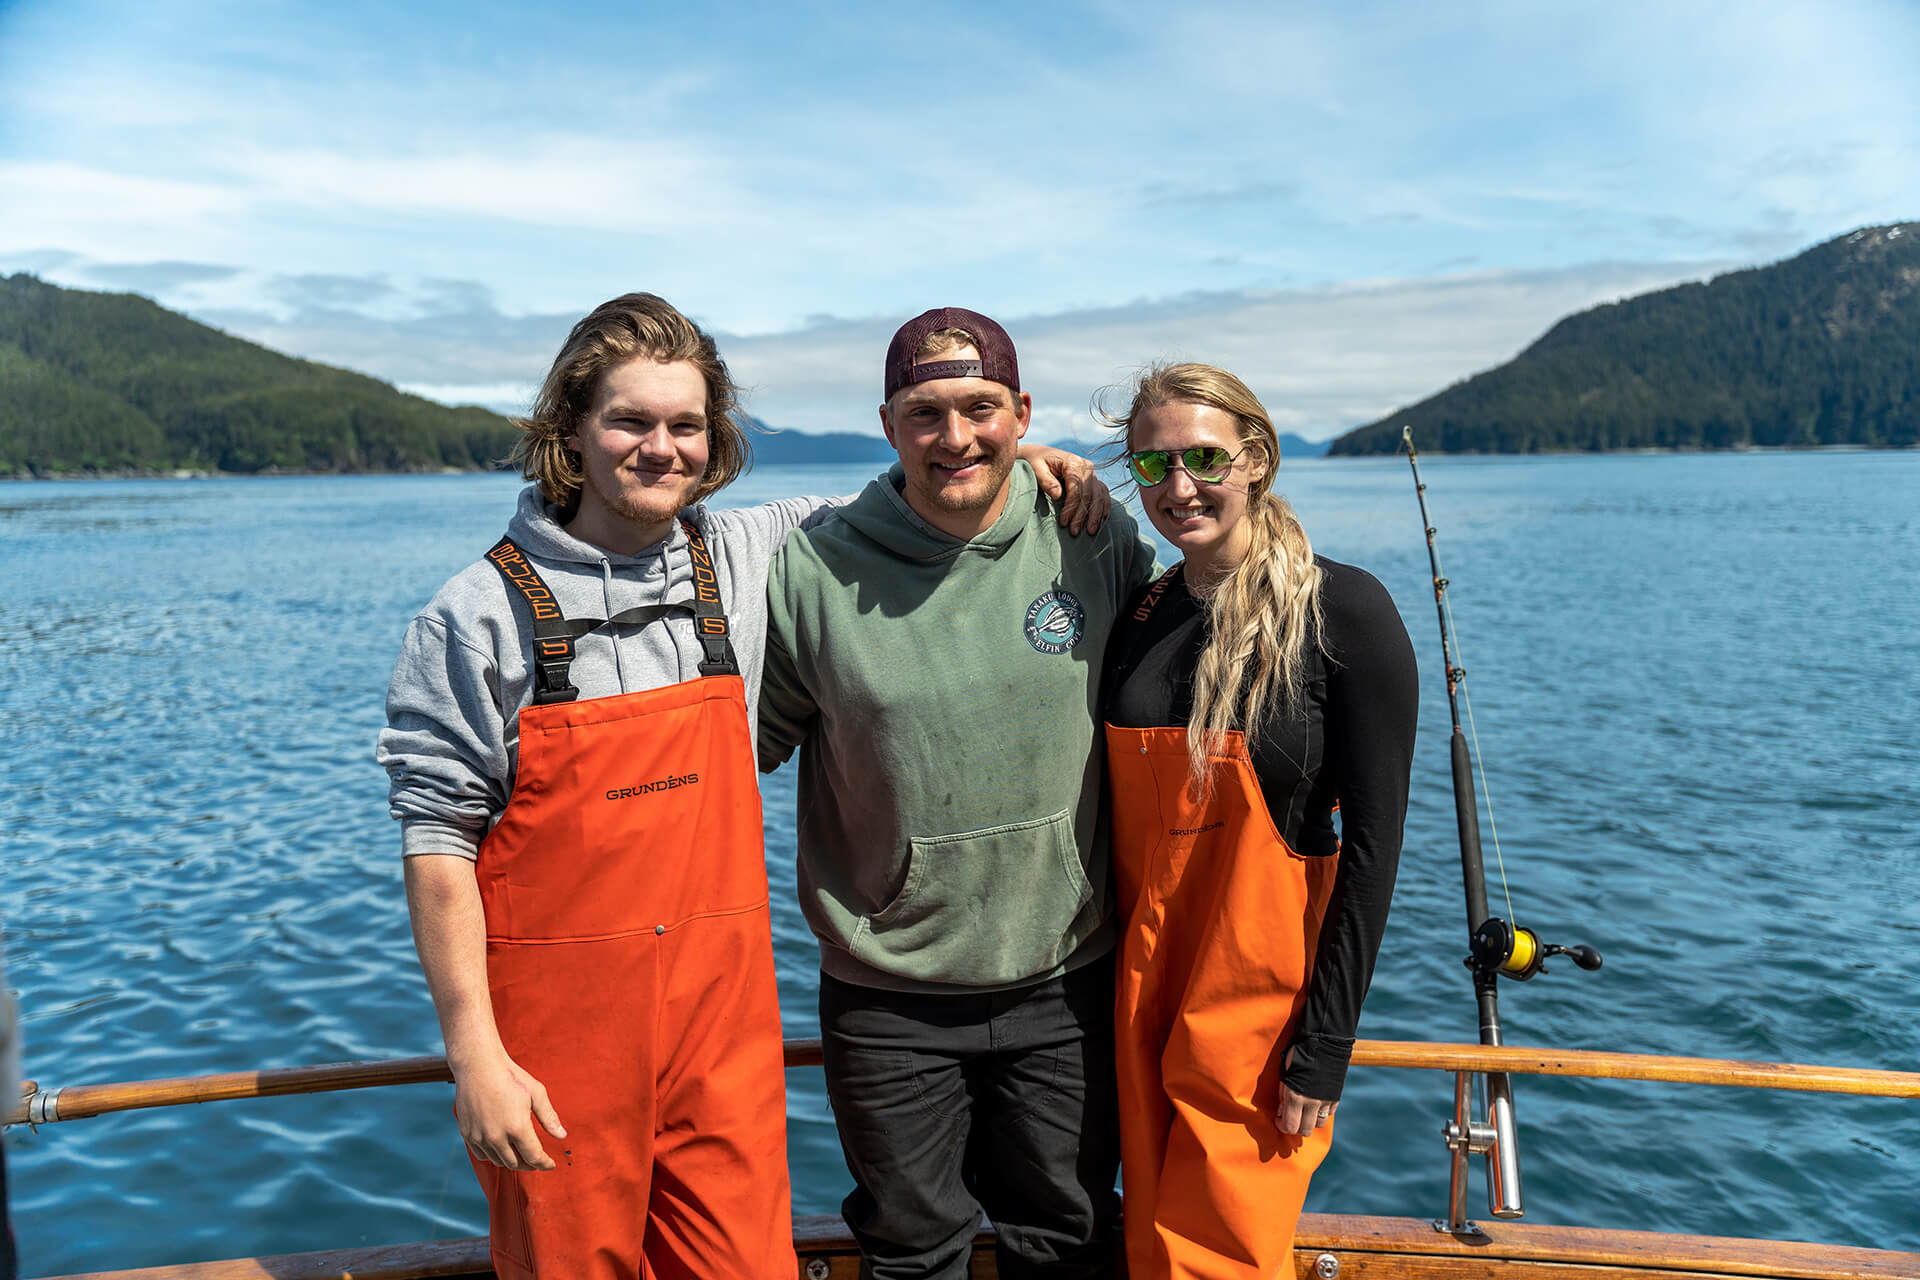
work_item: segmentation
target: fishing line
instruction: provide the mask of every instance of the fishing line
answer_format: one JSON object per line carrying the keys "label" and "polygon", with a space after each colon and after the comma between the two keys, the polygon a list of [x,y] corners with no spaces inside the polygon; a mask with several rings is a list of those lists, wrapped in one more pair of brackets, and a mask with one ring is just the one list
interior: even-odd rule
{"label": "fishing line", "polygon": [[[1517,928],[1519,922],[1512,903],[1494,812],[1494,805],[1484,768],[1484,756],[1477,737],[1470,692],[1463,680],[1457,685],[1466,709],[1469,734],[1472,740],[1474,764],[1480,776],[1481,793],[1486,805],[1489,834],[1495,847],[1502,892],[1507,904],[1508,918]],[[1461,669],[1465,668],[1464,651],[1460,641],[1459,632],[1451,607],[1450,593],[1442,599],[1453,634],[1454,651]]]}
{"label": "fishing line", "polygon": [[[1477,726],[1474,720],[1470,691],[1464,681],[1464,672],[1468,669],[1457,623],[1451,605],[1451,592],[1442,591],[1439,596],[1452,642],[1456,687],[1465,705],[1474,766],[1480,776],[1480,790],[1486,806],[1489,832],[1496,851],[1496,859],[1502,891],[1508,910],[1507,919],[1517,926],[1518,922],[1513,906],[1494,814],[1492,794],[1485,775],[1483,753],[1477,738]],[[1437,547],[1429,543],[1435,576],[1445,580],[1444,569],[1440,562]]]}

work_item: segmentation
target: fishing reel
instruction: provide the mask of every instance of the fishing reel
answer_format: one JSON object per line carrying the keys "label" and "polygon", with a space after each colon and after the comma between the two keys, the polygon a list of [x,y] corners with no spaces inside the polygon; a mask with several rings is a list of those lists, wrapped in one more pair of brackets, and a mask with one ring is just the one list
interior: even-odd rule
{"label": "fishing reel", "polygon": [[1570,947],[1543,943],[1533,929],[1512,925],[1496,917],[1489,917],[1472,935],[1467,966],[1480,973],[1501,975],[1525,981],[1545,971],[1545,961],[1549,956],[1566,955],[1582,970],[1593,971],[1602,967],[1602,957],[1595,948],[1581,943]]}

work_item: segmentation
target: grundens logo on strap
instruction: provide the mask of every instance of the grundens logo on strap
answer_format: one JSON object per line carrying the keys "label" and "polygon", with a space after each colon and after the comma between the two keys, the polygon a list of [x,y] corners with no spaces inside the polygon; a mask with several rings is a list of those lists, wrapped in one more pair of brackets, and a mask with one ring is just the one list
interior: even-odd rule
{"label": "grundens logo on strap", "polygon": [[536,619],[556,619],[561,617],[561,613],[550,592],[530,566],[517,547],[505,541],[487,554],[525,596]]}
{"label": "grundens logo on strap", "polygon": [[698,784],[700,780],[698,773],[690,773],[686,775],[668,775],[662,779],[606,791],[605,798],[610,801],[629,799],[678,788]]}

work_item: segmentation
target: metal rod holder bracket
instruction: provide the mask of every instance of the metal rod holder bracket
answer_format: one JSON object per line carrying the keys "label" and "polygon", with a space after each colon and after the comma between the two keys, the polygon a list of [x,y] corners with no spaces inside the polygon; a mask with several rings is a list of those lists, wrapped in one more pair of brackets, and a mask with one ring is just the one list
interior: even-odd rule
{"label": "metal rod holder bracket", "polygon": [[[1522,1216],[1517,1136],[1510,1080],[1506,1073],[1482,1074],[1462,1070],[1455,1073],[1454,1117],[1442,1127],[1442,1138],[1452,1155],[1447,1219],[1433,1219],[1434,1229],[1457,1235],[1483,1236],[1484,1232],[1465,1215],[1470,1156],[1478,1152],[1487,1158],[1489,1210],[1495,1218],[1512,1219]],[[1486,1120],[1473,1120],[1473,1079],[1483,1079],[1486,1098]]]}

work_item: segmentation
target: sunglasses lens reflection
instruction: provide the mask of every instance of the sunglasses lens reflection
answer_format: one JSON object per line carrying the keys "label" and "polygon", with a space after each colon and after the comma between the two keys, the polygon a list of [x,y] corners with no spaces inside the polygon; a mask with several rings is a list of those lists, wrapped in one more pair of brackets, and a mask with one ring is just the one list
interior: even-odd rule
{"label": "sunglasses lens reflection", "polygon": [[1217,446],[1204,446],[1187,449],[1182,454],[1182,466],[1197,480],[1212,482],[1223,479],[1231,469],[1232,457],[1225,449]]}
{"label": "sunglasses lens reflection", "polygon": [[1129,458],[1130,467],[1137,481],[1147,487],[1156,486],[1164,480],[1169,470],[1170,456],[1166,451],[1144,451],[1131,454]]}

